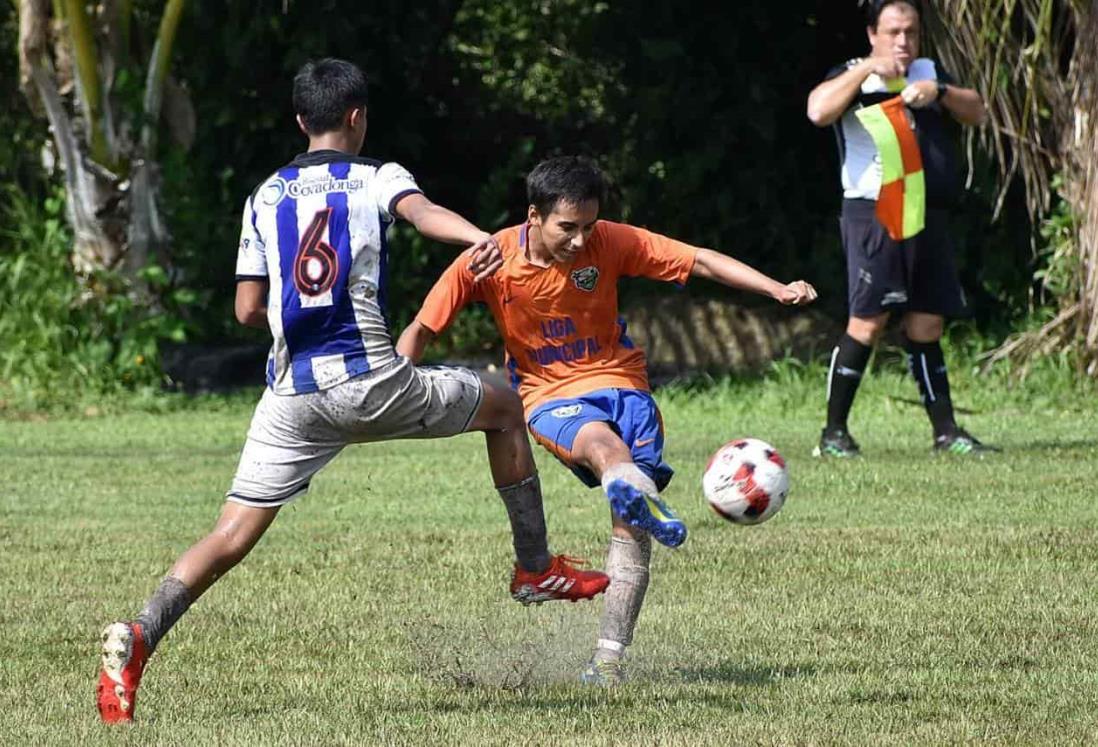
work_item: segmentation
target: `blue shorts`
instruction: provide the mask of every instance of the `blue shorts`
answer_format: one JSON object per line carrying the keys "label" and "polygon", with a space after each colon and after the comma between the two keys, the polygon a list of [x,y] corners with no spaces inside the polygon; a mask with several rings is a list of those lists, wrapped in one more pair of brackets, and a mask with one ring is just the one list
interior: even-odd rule
{"label": "blue shorts", "polygon": [[590,422],[606,422],[628,447],[638,468],[652,479],[660,490],[664,489],[673,476],[673,469],[663,461],[664,434],[661,415],[650,393],[646,391],[614,388],[594,391],[577,398],[554,399],[539,406],[531,413],[528,424],[530,432],[539,443],[552,453],[589,487],[598,487],[602,484],[589,469],[572,463],[571,453],[576,436],[582,426]]}

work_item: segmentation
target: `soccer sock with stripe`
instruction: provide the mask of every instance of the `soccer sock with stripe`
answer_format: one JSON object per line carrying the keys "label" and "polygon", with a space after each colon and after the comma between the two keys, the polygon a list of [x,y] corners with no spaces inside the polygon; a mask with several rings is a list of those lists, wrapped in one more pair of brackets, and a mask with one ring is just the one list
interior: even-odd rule
{"label": "soccer sock with stripe", "polygon": [[172,576],[166,576],[135,620],[141,627],[141,631],[148,653],[151,654],[162,638],[187,610],[193,601],[190,591],[183,582]]}
{"label": "soccer sock with stripe", "polygon": [[935,437],[953,432],[956,428],[947,370],[940,342],[921,343],[905,339],[904,346],[907,352],[909,369],[918,386],[924,406],[931,421]]}
{"label": "soccer sock with stripe", "polygon": [[848,334],[844,334],[833,351],[827,381],[827,430],[841,429],[847,431],[847,420],[859,385],[862,378],[873,347],[862,344]]}
{"label": "soccer sock with stripe", "polygon": [[522,569],[531,572],[542,572],[548,567],[550,559],[547,540],[547,534],[539,475],[535,474],[515,484],[497,488],[508,514],[512,528],[513,542],[517,562]]}
{"label": "soccer sock with stripe", "polygon": [[634,630],[649,582],[649,567],[651,552],[651,541],[647,534],[642,534],[639,539],[612,536],[607,554],[606,571],[612,581],[605,594],[605,600],[598,641],[594,657],[597,660],[617,659],[624,655],[625,647],[632,643]]}

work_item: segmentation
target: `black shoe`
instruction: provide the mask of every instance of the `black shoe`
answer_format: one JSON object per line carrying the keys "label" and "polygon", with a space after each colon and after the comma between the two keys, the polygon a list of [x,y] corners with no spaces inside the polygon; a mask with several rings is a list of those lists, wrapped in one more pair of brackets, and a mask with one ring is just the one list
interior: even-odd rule
{"label": "black shoe", "polygon": [[950,432],[937,436],[934,442],[934,451],[960,455],[983,454],[1002,451],[999,448],[984,444],[963,429],[958,428]]}
{"label": "black shoe", "polygon": [[860,448],[853,438],[846,430],[838,428],[824,428],[818,445],[813,451],[813,456],[819,457],[824,456],[839,458],[850,458],[860,456]]}

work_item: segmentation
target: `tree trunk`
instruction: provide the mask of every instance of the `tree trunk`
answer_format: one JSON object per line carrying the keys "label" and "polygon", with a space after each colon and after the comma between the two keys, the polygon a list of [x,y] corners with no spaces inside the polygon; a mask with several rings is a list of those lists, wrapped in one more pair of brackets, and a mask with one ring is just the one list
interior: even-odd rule
{"label": "tree trunk", "polygon": [[166,265],[170,236],[160,214],[157,199],[159,192],[159,169],[155,159],[157,147],[157,129],[174,39],[184,5],[184,0],[169,0],[165,7],[149,64],[144,97],[144,123],[141,130],[139,152],[133,162],[130,194],[131,216],[129,228],[127,266],[134,271],[146,266],[150,260]]}
{"label": "tree trunk", "polygon": [[[152,295],[138,273],[151,261],[167,266],[170,236],[159,212],[159,178],[156,135],[171,52],[185,0],[167,0],[150,62],[143,107],[142,129],[131,138],[122,124],[130,118],[114,110],[119,104],[111,94],[117,60],[124,64],[129,54],[133,0],[106,0],[89,15],[89,6],[81,0],[19,0],[20,59],[24,88],[32,102],[40,99],[51,129],[64,179],[67,218],[74,234],[72,264],[77,273],[89,279],[102,271],[119,270],[125,288],[149,301]],[[60,89],[49,51],[51,9],[57,22],[58,47],[72,63],[76,98],[66,106],[67,94]],[[88,291],[101,290],[96,281],[90,281]]]}
{"label": "tree trunk", "polygon": [[1064,169],[1068,191],[1067,196],[1075,210],[1079,259],[1082,272],[1080,307],[1084,357],[1087,374],[1098,375],[1098,131],[1098,14],[1098,0],[1092,0],[1087,9],[1080,10],[1076,49],[1070,74],[1076,84],[1068,88],[1075,91],[1072,125],[1065,134],[1064,152],[1070,155]]}
{"label": "tree trunk", "polygon": [[121,245],[100,221],[100,214],[112,198],[117,180],[93,166],[85,157],[55,82],[54,75],[47,53],[48,5],[40,0],[23,0],[20,5],[20,55],[22,68],[38,94],[49,122],[63,173],[66,195],[66,214],[74,236],[72,259],[74,268],[80,274],[90,274],[97,269],[113,267],[122,255]]}

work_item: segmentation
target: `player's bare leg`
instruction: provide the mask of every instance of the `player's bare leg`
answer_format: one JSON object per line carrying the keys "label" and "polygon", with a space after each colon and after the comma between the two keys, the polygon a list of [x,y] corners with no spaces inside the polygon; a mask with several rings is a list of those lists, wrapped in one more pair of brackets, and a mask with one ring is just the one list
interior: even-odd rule
{"label": "player's bare leg", "polygon": [[206,591],[213,582],[230,570],[248,554],[276,517],[280,507],[266,508],[252,507],[229,501],[224,504],[221,515],[212,531],[185,552],[176,562],[169,573],[169,578],[176,578],[190,590],[192,601]]}
{"label": "player's bare leg", "polygon": [[278,508],[255,508],[227,501],[213,530],[184,553],[177,561],[133,622],[114,622],[102,632],[102,668],[97,689],[97,704],[102,720],[110,723],[132,721],[136,703],[136,692],[148,660],[161,639],[199,596],[247,555],[277,515]]}
{"label": "player's bare leg", "polygon": [[517,562],[511,585],[512,597],[524,604],[537,603],[557,599],[577,600],[590,598],[605,590],[610,581],[604,573],[577,569],[577,559],[562,555],[552,556],[549,551],[540,482],[527,435],[521,401],[510,389],[483,382],[483,400],[468,430],[485,431],[489,461],[494,483],[507,510],[512,529],[514,548]]}

